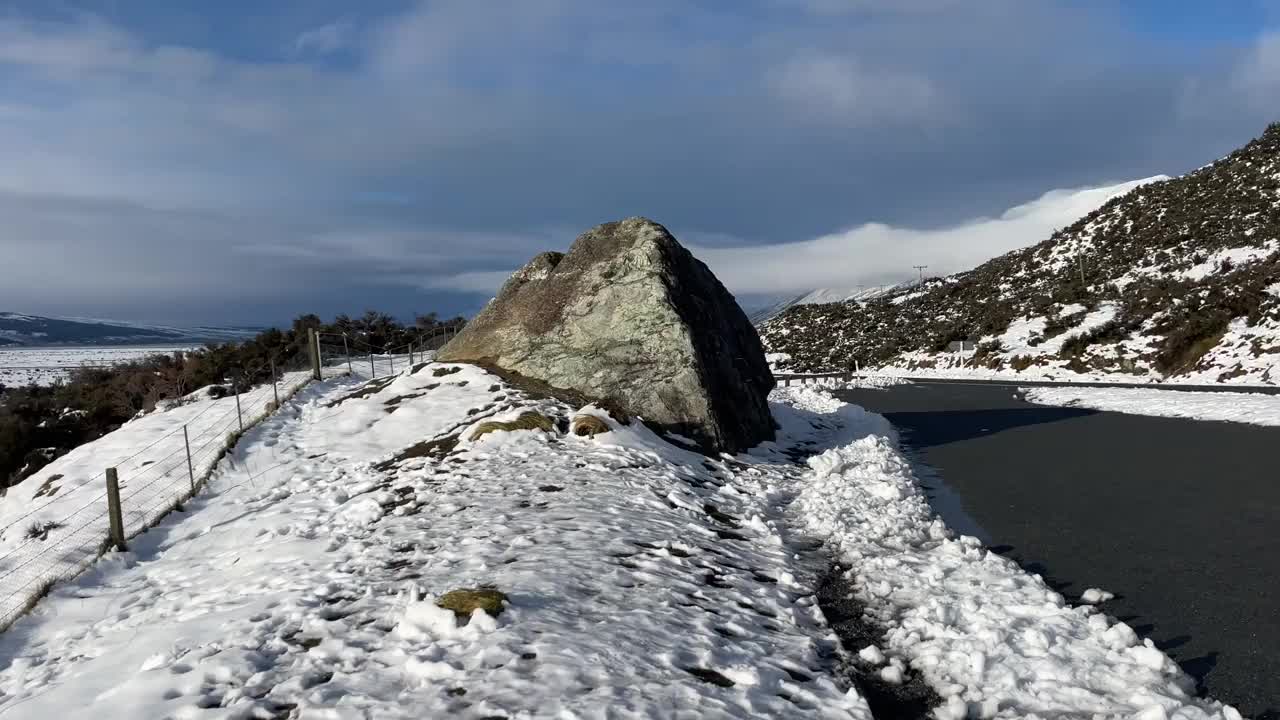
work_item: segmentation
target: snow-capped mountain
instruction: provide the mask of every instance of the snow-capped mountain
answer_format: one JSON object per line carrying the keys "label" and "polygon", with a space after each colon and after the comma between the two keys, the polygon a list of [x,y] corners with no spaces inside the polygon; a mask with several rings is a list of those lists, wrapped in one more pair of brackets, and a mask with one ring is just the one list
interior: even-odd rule
{"label": "snow-capped mountain", "polygon": [[[1140,185],[1034,246],[1000,256],[972,270],[892,292],[875,301],[793,305],[760,327],[768,351],[789,356],[781,367],[797,370],[843,369],[855,363],[920,371],[1125,379],[1275,384],[1280,376],[1280,122],[1228,157],[1181,177]],[[948,352],[962,339],[977,343],[977,352],[965,355]]]}
{"label": "snow-capped mountain", "polygon": [[854,288],[820,288],[798,296],[778,302],[750,313],[749,317],[753,324],[761,324],[775,317],[795,305],[822,304],[851,301],[867,302],[914,285],[916,283],[900,283],[896,284],[870,285],[860,285]]}
{"label": "snow-capped mountain", "polygon": [[0,313],[0,345],[38,346],[55,345],[120,345],[221,342],[244,340],[256,334],[260,330],[251,328],[203,327],[181,328],[85,318],[56,318],[14,313]]}

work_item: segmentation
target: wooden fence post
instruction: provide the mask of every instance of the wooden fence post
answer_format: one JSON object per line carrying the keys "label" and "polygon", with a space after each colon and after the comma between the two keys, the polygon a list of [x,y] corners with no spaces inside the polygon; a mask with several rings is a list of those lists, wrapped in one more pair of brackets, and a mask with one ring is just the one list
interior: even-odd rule
{"label": "wooden fence post", "polygon": [[318,381],[322,379],[319,336],[315,329],[312,328],[308,330],[308,341],[309,351],[313,374],[313,379]]}
{"label": "wooden fence post", "polygon": [[273,357],[269,361],[271,375],[272,377],[273,393],[276,409],[279,409],[280,403],[276,378],[276,374]]}
{"label": "wooden fence post", "polygon": [[119,491],[117,468],[106,468],[106,477],[108,508],[110,531],[110,539],[117,549],[122,552],[126,550],[125,535]]}
{"label": "wooden fence post", "polygon": [[343,340],[344,354],[345,354],[348,366],[349,374],[354,374],[353,366],[346,334],[344,331],[343,336]]}
{"label": "wooden fence post", "polygon": [[240,433],[243,433],[244,429],[242,413],[241,411],[240,394],[238,382],[233,382],[233,386],[235,390],[235,400]]}
{"label": "wooden fence post", "polygon": [[184,443],[186,450],[186,454],[189,473],[190,484],[192,493],[194,495],[196,491],[193,464],[190,448],[188,429],[187,425],[183,425],[184,439]]}
{"label": "wooden fence post", "polygon": [[371,377],[376,378],[376,368],[374,363],[374,359],[372,351],[370,351],[369,356],[369,361],[371,369]]}

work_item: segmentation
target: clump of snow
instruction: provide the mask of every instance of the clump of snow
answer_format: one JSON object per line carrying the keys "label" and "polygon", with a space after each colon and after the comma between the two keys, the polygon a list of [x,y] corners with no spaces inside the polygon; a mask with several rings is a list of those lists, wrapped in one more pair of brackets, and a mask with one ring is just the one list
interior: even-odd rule
{"label": "clump of snow", "polygon": [[1065,386],[1061,387],[1028,387],[1020,390],[1029,402],[1046,405],[1089,408],[1097,410],[1142,415],[1246,423],[1268,426],[1280,426],[1280,396],[1257,393],[1222,393],[1140,388],[1111,388]]}
{"label": "clump of snow", "polygon": [[858,651],[858,657],[864,662],[873,665],[882,665],[885,661],[885,657],[882,651],[876,645],[870,645]]}
{"label": "clump of snow", "polygon": [[1098,588],[1089,588],[1084,591],[1081,596],[1081,602],[1092,605],[1100,604],[1109,600],[1114,599],[1114,593]]}

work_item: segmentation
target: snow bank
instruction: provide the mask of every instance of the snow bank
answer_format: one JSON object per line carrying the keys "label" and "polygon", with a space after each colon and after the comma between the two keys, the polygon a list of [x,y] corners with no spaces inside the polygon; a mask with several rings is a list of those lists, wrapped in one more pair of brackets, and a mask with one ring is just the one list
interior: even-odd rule
{"label": "snow bank", "polygon": [[1072,407],[1084,407],[1099,410],[1144,415],[1246,423],[1268,426],[1280,426],[1280,396],[1257,393],[1216,393],[1137,388],[1103,388],[1067,386],[1063,387],[1033,387],[1021,389],[1028,401],[1039,404]]}
{"label": "snow bank", "polygon": [[988,717],[1066,717],[1239,718],[1234,708],[1194,698],[1194,684],[1171,660],[1123,623],[1116,623],[1089,607],[1071,607],[1038,577],[1025,572],[1013,562],[985,549],[975,537],[955,537],[932,512],[906,461],[889,438],[872,434],[809,459],[811,470],[793,506],[796,517],[852,567],[849,577],[858,599],[887,631],[880,650],[906,658],[947,701],[936,713],[941,718]]}

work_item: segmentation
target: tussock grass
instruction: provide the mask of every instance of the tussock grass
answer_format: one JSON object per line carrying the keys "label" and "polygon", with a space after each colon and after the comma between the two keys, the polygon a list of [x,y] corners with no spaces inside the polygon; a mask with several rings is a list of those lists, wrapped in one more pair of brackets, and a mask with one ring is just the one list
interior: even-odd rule
{"label": "tussock grass", "polygon": [[541,430],[547,432],[553,432],[555,424],[553,419],[540,413],[529,411],[521,414],[513,421],[485,421],[478,424],[467,439],[474,441],[485,435],[496,431]]}

